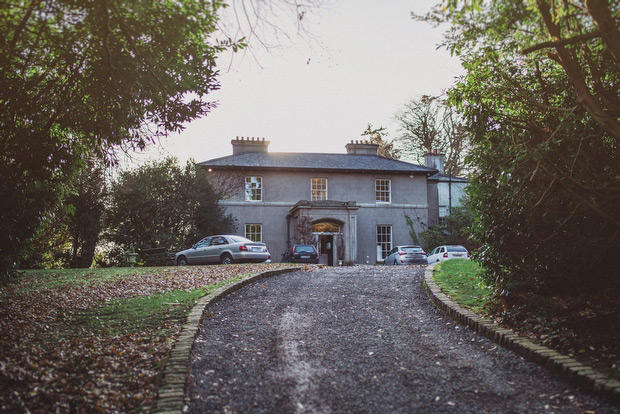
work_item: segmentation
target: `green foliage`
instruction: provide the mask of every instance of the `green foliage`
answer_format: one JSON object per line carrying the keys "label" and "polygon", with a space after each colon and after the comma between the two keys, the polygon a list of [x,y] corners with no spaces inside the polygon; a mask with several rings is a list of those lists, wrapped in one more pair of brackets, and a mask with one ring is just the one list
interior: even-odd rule
{"label": "green foliage", "polygon": [[102,162],[95,157],[90,157],[83,161],[84,166],[71,184],[69,192],[65,199],[63,204],[57,206],[45,215],[35,236],[28,244],[22,253],[20,260],[20,268],[37,268],[90,267],[93,261],[96,246],[103,223],[103,216],[105,208],[106,186],[104,174],[105,168]]}
{"label": "green foliage", "polygon": [[[95,253],[93,260],[93,266],[101,268],[116,267],[120,267],[127,266],[127,258],[125,254],[125,249],[121,246],[107,240],[106,242],[100,242],[97,247]],[[106,234],[104,230],[104,235]]]}
{"label": "green foliage", "polygon": [[378,155],[390,159],[400,159],[400,150],[394,147],[394,143],[388,139],[388,135],[387,131],[385,127],[374,128],[369,122],[365,131],[361,134],[362,138],[365,138],[373,144],[379,145],[378,150]]}
{"label": "green foliage", "polygon": [[459,259],[454,259],[442,262],[436,266],[433,275],[434,279],[444,293],[451,297],[451,299],[463,307],[469,308],[475,312],[481,313],[491,300],[494,288],[488,285],[483,276],[483,270],[475,261]]}
{"label": "green foliage", "polygon": [[110,193],[110,204],[107,215],[107,236],[109,240],[128,249],[133,243],[136,249],[163,247],[173,251],[189,246],[201,238],[209,234],[231,232],[236,226],[234,219],[230,216],[225,216],[222,208],[218,204],[219,199],[209,184],[205,172],[190,160],[182,170],[175,158],[167,158],[161,161],[154,161],[136,169],[122,172],[117,180],[112,183]]}
{"label": "green foliage", "polygon": [[405,212],[404,215],[405,215],[405,219],[409,229],[409,234],[414,244],[420,246],[420,244],[417,233],[416,234],[414,223],[412,218]]}
{"label": "green foliage", "polygon": [[466,207],[452,207],[452,213],[444,218],[444,223],[436,225],[421,233],[420,237],[422,240],[422,246],[429,251],[439,245],[451,244],[462,245],[470,251],[476,249],[480,245],[471,240],[471,232],[474,221],[473,213]]}
{"label": "green foliage", "polygon": [[617,16],[620,10],[618,3],[589,2],[591,8],[581,8],[572,2],[556,3],[552,11],[545,0],[535,2],[448,0],[423,20],[452,23],[444,44],[463,61],[467,74],[450,93],[451,101],[463,115],[472,143],[468,161],[473,167],[469,191],[475,214],[475,237],[486,246],[480,259],[488,279],[505,295],[530,291],[556,291],[576,292],[599,289],[620,284],[617,274],[620,258],[616,253],[620,242],[620,146],[617,132],[620,82],[620,56],[617,52],[618,42],[606,37],[619,34],[617,25],[599,33],[600,15]]}
{"label": "green foliage", "polygon": [[71,236],[71,267],[84,268],[90,267],[93,261],[96,246],[103,227],[103,218],[106,196],[105,166],[98,160],[92,157],[87,160],[86,164],[74,182],[77,191],[69,196],[66,201],[66,205],[71,207],[72,211],[67,217],[68,224]]}
{"label": "green foliage", "polygon": [[218,1],[119,1],[115,2],[50,0],[44,2],[12,0],[2,4],[0,11],[0,161],[0,193],[5,195],[3,207],[0,211],[0,274],[15,265],[24,248],[39,231],[40,223],[71,191],[71,184],[82,166],[80,160],[92,152],[103,154],[117,144],[139,149],[169,132],[182,130],[184,123],[206,114],[214,105],[204,97],[219,86],[216,80],[215,59],[218,52],[231,45],[216,43],[211,38],[217,26],[217,10],[223,4]]}

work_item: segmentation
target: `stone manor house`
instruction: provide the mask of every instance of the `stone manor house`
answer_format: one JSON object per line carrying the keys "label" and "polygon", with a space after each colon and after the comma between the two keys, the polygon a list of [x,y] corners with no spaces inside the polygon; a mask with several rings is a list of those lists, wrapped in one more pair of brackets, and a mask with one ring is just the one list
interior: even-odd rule
{"label": "stone manor house", "polygon": [[456,188],[466,180],[443,175],[443,155],[437,152],[425,155],[427,167],[377,156],[378,145],[360,141],[352,141],[346,145],[347,154],[303,153],[272,153],[268,152],[269,140],[238,137],[232,141],[233,155],[198,163],[210,174],[215,185],[225,186],[228,192],[220,204],[239,221],[238,233],[252,240],[266,243],[274,261],[279,261],[286,249],[300,239],[302,228],[318,248],[323,263],[331,265],[344,264],[380,264],[393,246],[412,243],[407,217],[409,217],[418,235],[446,215],[445,205],[440,209],[440,186],[447,181]]}

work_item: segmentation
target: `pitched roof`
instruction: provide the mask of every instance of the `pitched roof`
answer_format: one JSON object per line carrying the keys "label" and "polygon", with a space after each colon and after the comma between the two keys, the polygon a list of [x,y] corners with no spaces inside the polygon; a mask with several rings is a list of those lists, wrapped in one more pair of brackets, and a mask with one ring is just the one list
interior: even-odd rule
{"label": "pitched roof", "polygon": [[469,183],[468,179],[462,177],[452,176],[446,174],[442,174],[438,173],[434,175],[433,175],[428,178],[429,181],[447,182],[458,183]]}
{"label": "pitched roof", "polygon": [[197,164],[204,168],[223,169],[244,169],[248,168],[265,169],[319,170],[337,172],[375,172],[413,174],[412,173],[431,175],[437,173],[437,170],[423,166],[402,161],[394,160],[378,156],[368,155],[309,153],[279,153],[257,152],[248,152],[205,161]]}

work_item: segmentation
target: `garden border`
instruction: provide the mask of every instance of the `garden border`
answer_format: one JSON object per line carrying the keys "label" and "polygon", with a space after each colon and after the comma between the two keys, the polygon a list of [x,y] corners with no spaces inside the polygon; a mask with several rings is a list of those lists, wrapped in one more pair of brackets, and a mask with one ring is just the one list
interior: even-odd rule
{"label": "garden border", "polygon": [[533,343],[530,339],[519,336],[509,329],[501,328],[491,321],[480,316],[467,309],[462,308],[443,293],[433,278],[434,264],[427,266],[424,276],[424,287],[432,303],[444,314],[459,323],[468,327],[472,330],[487,337],[496,343],[509,349],[526,359],[546,367],[560,374],[569,380],[586,389],[610,400],[614,403],[620,404],[620,382],[568,356],[563,355],[556,351],[547,347]]}
{"label": "garden border", "polygon": [[228,295],[253,282],[285,273],[301,270],[301,267],[289,267],[250,275],[235,283],[218,288],[198,301],[189,314],[188,318],[181,331],[165,364],[160,383],[152,414],[177,414],[182,413],[186,382],[189,374],[190,354],[206,308]]}

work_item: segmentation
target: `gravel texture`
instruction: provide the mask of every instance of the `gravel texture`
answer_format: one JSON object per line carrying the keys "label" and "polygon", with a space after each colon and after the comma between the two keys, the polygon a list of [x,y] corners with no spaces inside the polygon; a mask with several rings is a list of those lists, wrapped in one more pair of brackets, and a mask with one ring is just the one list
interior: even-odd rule
{"label": "gravel texture", "polygon": [[514,354],[445,317],[432,306],[422,287],[423,267],[388,267],[356,266],[291,273],[259,281],[241,289],[208,308],[193,350],[184,412],[263,413],[540,413],[619,413],[619,409],[580,391],[559,376]]}

